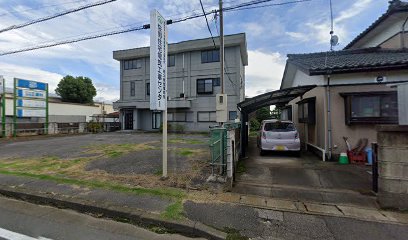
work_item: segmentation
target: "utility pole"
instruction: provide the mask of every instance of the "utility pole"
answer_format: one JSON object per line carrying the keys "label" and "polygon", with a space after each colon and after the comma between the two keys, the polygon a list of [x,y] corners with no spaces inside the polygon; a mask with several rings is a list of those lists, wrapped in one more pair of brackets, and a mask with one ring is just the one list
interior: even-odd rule
{"label": "utility pole", "polygon": [[220,42],[220,61],[221,73],[220,78],[221,90],[221,94],[224,94],[224,33],[223,14],[223,6],[222,0],[219,0],[219,7],[220,25],[220,38],[219,36]]}

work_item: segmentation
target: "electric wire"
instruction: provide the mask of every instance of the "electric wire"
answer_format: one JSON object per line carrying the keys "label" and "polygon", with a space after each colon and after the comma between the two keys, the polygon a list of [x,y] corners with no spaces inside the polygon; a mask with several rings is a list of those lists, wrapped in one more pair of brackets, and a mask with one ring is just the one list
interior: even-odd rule
{"label": "electric wire", "polygon": [[[108,32],[92,35],[89,34],[79,38],[74,39],[70,39],[57,42],[53,42],[45,44],[46,43],[41,43],[37,45],[19,49],[4,52],[0,52],[0,56],[10,55],[13,54],[35,50],[40,49],[79,42],[87,40],[95,39],[103,37],[116,35],[124,33],[132,32],[150,28],[150,24],[144,24],[146,25],[124,28],[126,29],[120,29]],[[223,8],[223,12],[227,9],[230,11],[234,9],[240,8],[262,3],[269,2],[275,0],[261,0],[257,1],[252,1],[225,8]],[[169,20],[168,24],[178,23],[205,16],[203,13],[194,13],[194,14],[173,20]],[[219,9],[215,9],[210,11],[205,12],[205,15],[214,14],[220,11]],[[109,0],[112,1],[117,1],[115,0]],[[306,1],[312,1],[308,0]]]}
{"label": "electric wire", "polygon": [[207,16],[205,12],[205,10],[202,3],[202,0],[198,0],[200,1],[200,3],[202,10],[203,13],[205,18],[207,27],[210,33],[215,50],[216,48],[216,46],[212,32],[208,22]]}
{"label": "electric wire", "polygon": [[17,13],[28,12],[37,10],[42,9],[53,7],[54,7],[71,4],[87,1],[85,0],[75,0],[77,1],[62,2],[64,3],[54,4],[44,5],[37,7],[33,8],[29,8],[21,10],[16,10],[8,11],[4,13],[0,14],[0,18],[1,17],[12,14]]}
{"label": "electric wire", "polygon": [[31,25],[42,22],[59,17],[72,13],[80,11],[86,9],[102,5],[113,2],[118,0],[102,0],[104,1],[99,1],[97,2],[84,5],[77,8],[71,9],[52,15],[33,20],[28,22],[16,25],[13,25],[3,29],[0,29],[0,33],[25,27]]}

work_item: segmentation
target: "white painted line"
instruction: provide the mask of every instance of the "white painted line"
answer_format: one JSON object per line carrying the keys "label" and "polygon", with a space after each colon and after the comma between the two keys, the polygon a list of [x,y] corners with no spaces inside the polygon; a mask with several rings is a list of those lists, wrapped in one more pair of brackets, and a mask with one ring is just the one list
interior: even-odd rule
{"label": "white painted line", "polygon": [[0,237],[3,238],[10,240],[50,240],[52,239],[42,238],[44,237],[35,238],[18,233],[7,230],[6,229],[0,228]]}

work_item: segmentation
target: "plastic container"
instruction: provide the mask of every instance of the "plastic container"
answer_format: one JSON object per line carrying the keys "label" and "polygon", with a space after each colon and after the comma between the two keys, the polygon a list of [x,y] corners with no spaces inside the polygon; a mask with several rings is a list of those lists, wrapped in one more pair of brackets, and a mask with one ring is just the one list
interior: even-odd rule
{"label": "plastic container", "polygon": [[349,162],[349,161],[346,153],[341,153],[339,159],[339,164],[345,165],[350,163]]}
{"label": "plastic container", "polygon": [[367,161],[368,165],[372,165],[373,163],[373,152],[371,148],[366,148],[365,150],[367,157]]}

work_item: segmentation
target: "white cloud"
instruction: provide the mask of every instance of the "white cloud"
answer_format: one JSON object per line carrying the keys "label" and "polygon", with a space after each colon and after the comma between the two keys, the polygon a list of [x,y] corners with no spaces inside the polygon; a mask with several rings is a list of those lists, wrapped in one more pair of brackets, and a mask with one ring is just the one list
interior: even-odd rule
{"label": "white cloud", "polygon": [[[305,41],[314,42],[318,44],[325,45],[329,46],[330,42],[330,35],[331,25],[329,16],[327,13],[320,16],[315,17],[319,20],[307,22],[301,24],[307,26],[302,31],[296,32],[286,32],[287,35],[294,39],[299,40]],[[353,3],[350,7],[340,12],[337,17],[334,18],[334,30],[335,34],[339,36],[340,42],[344,42],[349,40],[349,32],[348,27],[353,25],[346,21],[358,15],[370,7],[373,0],[360,0]]]}
{"label": "white cloud", "polygon": [[359,14],[364,11],[367,7],[369,7],[372,2],[372,0],[358,0],[360,1],[356,1],[350,8],[340,12],[339,16],[335,18],[334,22],[337,23],[347,20]]}
{"label": "white cloud", "polygon": [[[61,74],[47,71],[31,67],[11,64],[0,62],[1,76],[2,74],[6,81],[6,87],[11,88],[13,85],[13,78],[19,78],[36,81],[45,82],[49,84],[50,92],[54,93],[57,86],[59,82],[63,77]],[[97,90],[97,95],[95,100],[102,101],[111,102],[117,100],[119,97],[119,90],[115,87],[108,84],[104,84],[96,82],[94,82],[95,87]]]}
{"label": "white cloud", "polygon": [[248,53],[249,60],[249,64],[246,70],[246,96],[252,97],[261,94],[265,92],[279,89],[284,70],[285,64],[285,58],[279,53],[270,53],[264,52],[260,50],[249,50]]}

